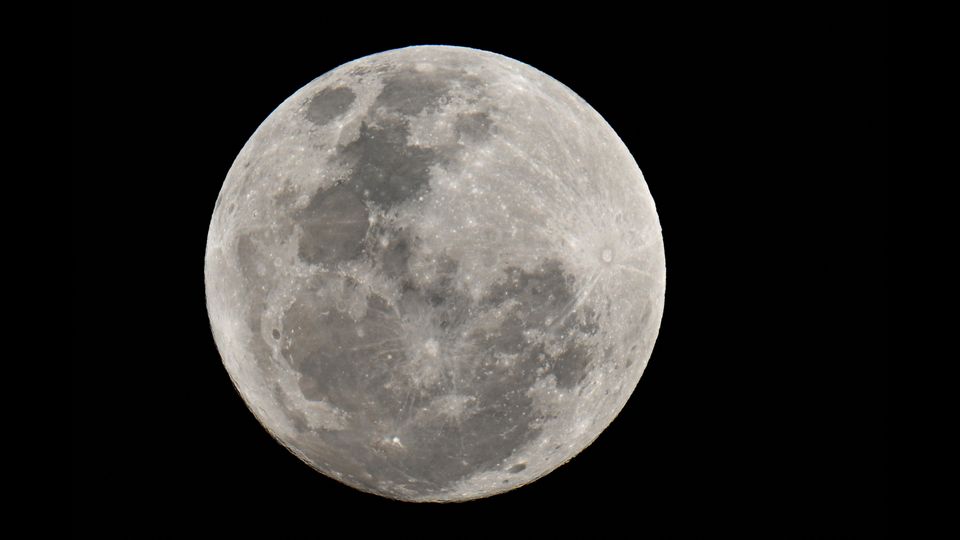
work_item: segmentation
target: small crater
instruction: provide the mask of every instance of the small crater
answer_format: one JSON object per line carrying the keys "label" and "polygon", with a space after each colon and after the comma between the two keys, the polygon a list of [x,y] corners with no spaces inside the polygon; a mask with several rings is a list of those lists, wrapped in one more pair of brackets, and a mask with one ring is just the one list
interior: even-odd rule
{"label": "small crater", "polygon": [[521,472],[527,468],[527,465],[524,463],[520,463],[513,466],[508,469],[508,472],[514,474]]}
{"label": "small crater", "polygon": [[272,336],[274,340],[279,340],[281,336],[281,334],[279,330],[275,328],[274,328],[271,333]]}

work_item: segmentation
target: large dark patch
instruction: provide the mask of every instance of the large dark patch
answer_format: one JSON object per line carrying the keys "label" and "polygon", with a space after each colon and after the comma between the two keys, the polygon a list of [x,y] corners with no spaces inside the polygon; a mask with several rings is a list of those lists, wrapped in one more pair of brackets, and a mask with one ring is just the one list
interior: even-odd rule
{"label": "large dark patch", "polygon": [[[374,118],[362,122],[356,139],[344,146],[339,147],[336,159],[348,167],[349,175],[333,187],[321,189],[314,195],[308,208],[299,213],[297,217],[305,232],[300,248],[300,258],[311,263],[333,263],[354,258],[360,255],[366,231],[366,204],[376,205],[381,209],[388,209],[428,192],[431,167],[449,160],[452,149],[443,150],[406,144],[409,134],[409,117],[428,109],[435,109],[444,103],[453,83],[468,87],[482,84],[479,80],[454,70],[440,69],[430,74],[405,69],[389,75],[372,108]],[[356,97],[348,87],[321,90],[311,101],[306,114],[312,122],[323,124],[344,113]],[[459,115],[456,128],[461,136],[470,139],[482,139],[491,127],[489,119],[483,112]],[[384,271],[398,273],[405,262],[403,253],[409,246],[394,243],[384,255]],[[380,115],[379,110],[397,114]],[[346,192],[352,192],[356,198],[349,197]]]}
{"label": "large dark patch", "polygon": [[411,255],[412,241],[406,234],[393,237],[384,248],[380,251],[383,272],[391,278],[397,279],[407,274],[408,268],[408,262]]}
{"label": "large dark patch", "polygon": [[350,413],[381,412],[394,405],[393,397],[383,394],[382,390],[404,358],[401,348],[401,327],[391,315],[384,301],[378,297],[369,297],[367,316],[356,322],[345,313],[322,304],[311,291],[305,291],[285,313],[283,318],[284,338],[281,353],[294,369],[301,374],[300,387],[305,398],[312,400],[324,400]]}
{"label": "large dark patch", "polygon": [[302,234],[299,244],[299,255],[302,260],[314,264],[322,263],[330,264],[355,258],[361,253],[363,241],[369,226],[368,212],[364,204],[354,191],[342,185],[317,193],[312,199],[309,205],[297,214],[296,219],[302,229]]}
{"label": "large dark patch", "polygon": [[404,315],[428,313],[433,328],[437,328],[452,341],[457,341],[459,328],[466,320],[470,309],[470,299],[464,294],[456,289],[455,283],[458,266],[457,261],[441,256],[435,266],[433,272],[434,278],[423,287],[416,287],[408,278],[402,281],[402,294],[400,302],[400,310]]}
{"label": "large dark patch", "polygon": [[[517,356],[519,364],[515,369],[526,377],[538,370],[545,374],[553,374],[559,387],[572,388],[586,376],[591,351],[578,339],[597,332],[596,317],[593,310],[581,306],[582,318],[572,312],[576,301],[575,280],[564,272],[560,262],[549,260],[536,270],[528,271],[513,267],[507,269],[505,279],[493,286],[484,301],[491,307],[501,306],[508,301],[515,301],[516,305],[507,313],[505,323],[494,332],[480,338],[484,346],[495,353]],[[528,330],[544,331],[561,342],[560,352],[549,353],[544,345],[531,340],[527,334]]]}
{"label": "large dark patch", "polygon": [[389,108],[405,115],[415,115],[428,108],[436,108],[448,93],[450,80],[458,74],[444,70],[430,74],[409,70],[401,70],[386,79],[382,90],[376,101],[377,105]]}
{"label": "large dark patch", "polygon": [[[318,433],[333,452],[320,457],[359,482],[365,472],[425,494],[436,493],[479,471],[508,467],[505,462],[515,451],[540,434],[533,402],[526,392],[536,380],[535,359],[522,359],[519,366],[499,366],[491,361],[496,350],[524,351],[514,332],[521,327],[515,318],[508,319],[497,332],[489,335],[473,334],[464,339],[462,333],[470,316],[471,300],[456,289],[458,264],[441,256],[433,269],[430,283],[420,288],[407,281],[396,312],[377,296],[369,298],[367,316],[358,322],[320,301],[313,291],[305,290],[283,318],[282,354],[300,374],[300,388],[307,399],[325,401],[349,414],[350,421],[344,430]],[[440,329],[436,338],[441,344],[442,376],[429,384],[400,375],[412,358],[403,346],[405,326],[399,321],[426,316],[430,328]],[[563,287],[544,276],[520,275],[516,276],[525,289],[512,291],[532,301],[536,294]],[[453,396],[468,400],[460,416],[446,414],[434,406]],[[377,433],[384,434],[384,441],[370,437]],[[390,441],[394,435],[403,448]],[[453,354],[460,355],[457,361],[449,362]]]}
{"label": "large dark patch", "polygon": [[353,91],[346,87],[338,87],[334,88],[326,88],[313,97],[308,106],[306,114],[307,119],[316,124],[321,126],[340,116],[346,112],[355,99],[355,95]]}
{"label": "large dark patch", "polygon": [[408,130],[405,122],[397,120],[382,121],[377,127],[362,123],[358,139],[341,149],[340,158],[352,165],[352,170],[344,185],[363,198],[385,208],[391,207],[417,196],[427,189],[430,175],[430,167],[439,161],[438,153],[432,149],[406,145]]}
{"label": "large dark patch", "polygon": [[488,114],[484,112],[476,112],[472,113],[466,113],[458,115],[455,125],[455,128],[459,136],[466,141],[483,141],[490,137],[493,124]]}
{"label": "large dark patch", "polygon": [[250,234],[242,234],[238,237],[236,250],[238,267],[246,282],[255,287],[258,280],[257,264],[263,258],[257,246],[255,238]]}
{"label": "large dark patch", "polygon": [[[449,158],[445,151],[408,145],[408,116],[442,106],[456,72],[441,70],[428,75],[407,71],[389,75],[373,109],[394,114],[378,114],[361,124],[357,140],[339,148],[337,159],[350,170],[348,176],[331,188],[319,191],[297,218],[304,231],[299,255],[307,261],[330,263],[366,254],[386,275],[400,284],[400,299],[395,309],[378,297],[369,297],[367,317],[356,322],[306,289],[283,317],[282,354],[300,374],[300,390],[308,400],[323,400],[348,413],[346,429],[319,433],[325,448],[317,458],[357,482],[376,489],[365,473],[423,494],[438,493],[475,472],[517,466],[505,461],[519,448],[540,435],[537,413],[527,393],[538,377],[538,349],[528,346],[520,333],[526,324],[542,323],[550,313],[559,311],[571,297],[570,285],[555,261],[530,274],[512,268],[503,283],[479,307],[457,289],[459,267],[455,260],[439,257],[425,286],[410,279],[408,263],[419,243],[417,238],[402,230],[388,230],[379,225],[368,231],[366,208],[387,209],[427,193],[431,167]],[[510,298],[522,302],[495,331],[467,333],[475,309],[496,309]],[[406,324],[411,320],[432,330],[440,352],[437,359],[415,356]],[[478,113],[458,116],[456,131],[464,139],[482,139],[492,126],[486,114]],[[415,362],[440,362],[439,376],[426,380],[409,373]],[[576,379],[578,362],[571,359],[569,377],[561,366],[553,371],[564,385]],[[496,354],[507,352],[522,356],[515,366],[496,364]],[[461,414],[439,407],[450,400],[466,400]],[[436,374],[438,366],[425,366]]]}
{"label": "large dark patch", "polygon": [[574,298],[573,284],[574,279],[564,273],[560,261],[548,260],[535,270],[527,271],[517,267],[510,267],[505,270],[505,278],[493,286],[484,301],[489,305],[498,306],[511,299],[519,302],[519,313],[526,327],[543,326],[548,318],[556,320],[565,306],[569,305]]}

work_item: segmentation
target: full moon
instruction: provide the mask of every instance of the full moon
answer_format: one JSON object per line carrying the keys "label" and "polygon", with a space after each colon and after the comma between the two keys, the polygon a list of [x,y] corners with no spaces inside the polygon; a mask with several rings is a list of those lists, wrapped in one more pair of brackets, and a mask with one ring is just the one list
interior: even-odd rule
{"label": "full moon", "polygon": [[223,183],[208,230],[204,269],[207,307],[215,340],[233,385],[262,425],[290,451],[319,472],[362,491],[407,501],[463,501],[505,492],[540,478],[580,453],[614,420],[632,394],[650,357],[660,327],[665,291],[664,246],[655,204],[634,157],[606,121],[571,89],[527,64],[490,52],[451,46],[415,46],[371,55],[335,68],[298,90],[267,117],[238,154]]}

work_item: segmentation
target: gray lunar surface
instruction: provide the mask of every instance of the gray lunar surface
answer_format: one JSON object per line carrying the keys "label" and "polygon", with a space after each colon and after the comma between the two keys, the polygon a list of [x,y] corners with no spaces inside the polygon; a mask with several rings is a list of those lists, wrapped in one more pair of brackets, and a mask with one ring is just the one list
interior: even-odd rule
{"label": "gray lunar surface", "polygon": [[545,475],[583,450],[613,421],[638,383],[658,335],[665,293],[665,250],[654,202],[635,159],[605,120],[569,88],[526,64],[492,53],[459,47],[419,46],[384,52],[350,62],[313,80],[281,104],[259,127],[237,156],[216,202],[208,234],[205,263],[207,305],[215,340],[233,384],[262,425],[294,454],[320,472],[363,491],[408,501],[456,501],[488,496],[516,488]]}

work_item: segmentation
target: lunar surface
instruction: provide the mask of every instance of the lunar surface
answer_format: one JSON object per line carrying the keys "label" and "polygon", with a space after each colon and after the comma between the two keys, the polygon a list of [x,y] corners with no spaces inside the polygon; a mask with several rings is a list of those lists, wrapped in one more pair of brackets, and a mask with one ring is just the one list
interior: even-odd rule
{"label": "lunar surface", "polygon": [[547,474],[582,451],[613,421],[635,388],[648,361],[659,330],[665,292],[665,262],[662,235],[653,200],[639,168],[624,144],[598,113],[566,86],[528,65],[494,53],[458,47],[424,46],[387,51],[350,62],[312,81],[281,104],[254,133],[238,155],[223,184],[209,227],[205,263],[207,305],[215,339],[234,386],[263,426],[295,455],[324,474],[363,491],[407,501],[458,501],[488,496],[516,488]]}

